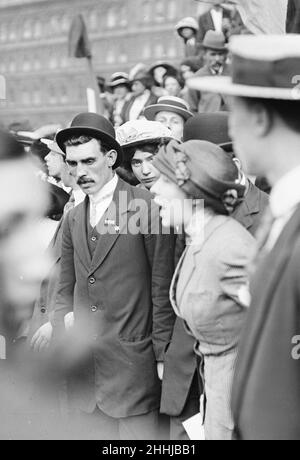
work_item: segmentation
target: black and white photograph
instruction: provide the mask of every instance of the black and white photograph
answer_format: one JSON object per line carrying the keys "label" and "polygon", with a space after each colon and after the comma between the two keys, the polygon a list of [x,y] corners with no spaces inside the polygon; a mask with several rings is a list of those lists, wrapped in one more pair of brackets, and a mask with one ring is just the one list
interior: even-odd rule
{"label": "black and white photograph", "polygon": [[140,456],[199,456],[202,441],[300,440],[300,0],[0,0],[0,440],[93,441],[97,455],[133,458]]}

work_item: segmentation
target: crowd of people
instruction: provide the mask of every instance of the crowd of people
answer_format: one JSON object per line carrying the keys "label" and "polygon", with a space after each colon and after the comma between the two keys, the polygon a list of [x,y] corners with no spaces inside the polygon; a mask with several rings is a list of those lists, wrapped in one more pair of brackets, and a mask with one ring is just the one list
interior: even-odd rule
{"label": "crowd of people", "polygon": [[[62,130],[33,142],[4,131],[0,133],[0,293],[0,335],[6,345],[1,347],[0,411],[9,421],[0,431],[0,437],[12,439],[20,437],[143,440],[169,439],[179,441],[190,439],[183,424],[201,412],[202,423],[197,419],[196,431],[204,430],[206,440],[300,439],[299,363],[295,349],[300,341],[299,316],[299,184],[300,158],[299,91],[292,82],[299,66],[300,36],[248,36],[231,8],[229,24],[218,6],[197,21],[187,17],[176,26],[186,46],[187,57],[179,69],[161,61],[148,70],[137,65],[131,75],[121,72],[112,75],[107,89],[101,79],[101,92],[106,114],[80,113]],[[229,26],[224,34],[224,23],[240,32],[228,42]]]}

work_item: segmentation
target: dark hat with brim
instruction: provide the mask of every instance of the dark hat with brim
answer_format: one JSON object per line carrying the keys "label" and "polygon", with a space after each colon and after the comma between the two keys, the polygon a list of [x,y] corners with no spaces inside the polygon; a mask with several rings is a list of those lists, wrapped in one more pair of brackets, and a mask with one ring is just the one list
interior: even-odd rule
{"label": "dark hat with brim", "polygon": [[123,154],[120,144],[117,142],[115,130],[112,124],[103,116],[93,113],[81,113],[74,118],[70,127],[60,131],[57,133],[55,141],[63,152],[66,153],[66,149],[65,142],[73,137],[88,136],[100,140],[108,147],[117,152],[118,156],[115,164],[113,168],[115,169],[122,164]]}
{"label": "dark hat with brim", "polygon": [[223,33],[218,32],[211,30],[209,30],[206,34],[203,41],[202,46],[203,49],[210,49],[215,51],[224,52],[224,53],[228,51],[228,49],[226,43],[226,39]]}
{"label": "dark hat with brim", "polygon": [[203,113],[195,115],[193,118],[189,119],[185,125],[183,138],[184,142],[192,140],[200,140],[210,142],[217,145],[226,151],[231,153],[233,150],[233,143],[229,135],[229,128],[228,124],[229,116],[229,112],[217,112],[215,113]]}

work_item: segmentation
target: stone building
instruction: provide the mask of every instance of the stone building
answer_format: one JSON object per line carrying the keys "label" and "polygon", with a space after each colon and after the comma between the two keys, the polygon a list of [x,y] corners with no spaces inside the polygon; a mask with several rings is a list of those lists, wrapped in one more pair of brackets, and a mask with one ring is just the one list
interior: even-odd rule
{"label": "stone building", "polygon": [[94,64],[97,73],[107,77],[113,72],[119,70],[127,71],[139,62],[149,64],[161,59],[171,62],[178,62],[183,53],[182,44],[174,31],[174,25],[182,17],[196,14],[197,4],[192,0],[0,0],[0,74],[5,77],[7,86],[6,99],[0,103],[0,122],[7,125],[14,121],[29,121],[33,128],[46,123],[67,123],[75,113],[86,110],[86,59],[72,59],[68,57],[68,35],[72,19],[77,14],[82,13],[86,22],[92,47]]}

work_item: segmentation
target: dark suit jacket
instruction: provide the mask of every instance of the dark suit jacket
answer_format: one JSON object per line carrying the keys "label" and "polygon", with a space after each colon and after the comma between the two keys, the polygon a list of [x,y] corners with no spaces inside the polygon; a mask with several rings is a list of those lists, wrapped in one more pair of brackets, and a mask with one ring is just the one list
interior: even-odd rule
{"label": "dark suit jacket", "polygon": [[[201,92],[193,89],[189,89],[187,95],[188,102],[190,107],[190,110],[194,113],[208,113],[228,110],[225,98],[221,94],[206,92]],[[206,65],[196,72],[195,76],[200,77],[212,77],[213,75],[208,67]],[[229,74],[228,66],[225,66],[222,75],[225,76]]]}
{"label": "dark suit jacket", "polygon": [[[174,250],[173,237],[151,233],[151,225],[159,224],[158,208],[153,204],[149,192],[130,186],[120,179],[111,205],[98,225],[99,240],[93,259],[91,259],[87,241],[87,217],[88,199],[68,214],[65,220],[62,249],[61,276],[56,309],[53,322],[54,328],[54,337],[63,330],[63,319],[66,313],[74,310],[75,320],[75,328],[88,347],[86,358],[77,371],[70,379],[70,391],[71,405],[86,412],[93,412],[97,406],[104,412],[112,417],[119,418],[143,414],[158,409],[161,389],[157,374],[156,361],[161,359],[165,348],[170,339],[174,318],[169,302],[169,287],[174,268],[173,260]],[[130,232],[124,233],[133,219],[140,221],[141,232],[137,234]],[[112,224],[107,234],[107,221],[113,221],[119,226],[120,232]],[[136,216],[140,205],[140,215]],[[121,198],[119,192],[124,193]],[[117,216],[114,210],[116,206]]]}
{"label": "dark suit jacket", "polygon": [[300,33],[300,6],[298,1],[296,0],[289,0],[288,5],[287,19],[286,26],[287,33]]}
{"label": "dark suit jacket", "polygon": [[252,303],[240,347],[239,355],[233,387],[233,411],[239,437],[246,440],[296,440],[300,438],[300,371],[299,360],[292,359],[292,351],[295,346],[292,341],[295,336],[299,336],[300,330],[300,310],[299,306],[300,292],[300,206],[295,213],[283,231],[273,249],[260,262],[253,278],[251,287]]}
{"label": "dark suit jacket", "polygon": [[[123,123],[127,122],[129,121],[130,111],[134,102],[136,99],[136,97],[132,97],[129,101],[125,103],[122,111],[121,118],[123,119]],[[149,106],[157,103],[158,99],[158,97],[152,92],[150,92],[150,95],[146,103],[139,116],[142,116],[145,108]]]}
{"label": "dark suit jacket", "polygon": [[269,197],[266,193],[262,191],[257,187],[249,180],[249,189],[246,195],[244,200],[236,209],[230,216],[234,218],[244,226],[252,235],[252,236],[256,236],[257,231],[260,225],[261,221],[266,209],[269,204]]}
{"label": "dark suit jacket", "polygon": [[[183,410],[189,394],[194,376],[197,371],[197,361],[193,350],[195,339],[187,334],[184,323],[178,316],[176,320],[170,345],[165,354],[165,369],[162,392],[161,412],[173,416],[177,416],[181,414]],[[268,203],[268,196],[251,183],[247,194],[244,201],[238,208],[232,216],[239,222],[254,236],[259,225]],[[180,256],[183,252],[185,247],[184,239],[180,236],[178,236],[176,247],[176,262],[178,262]]]}

